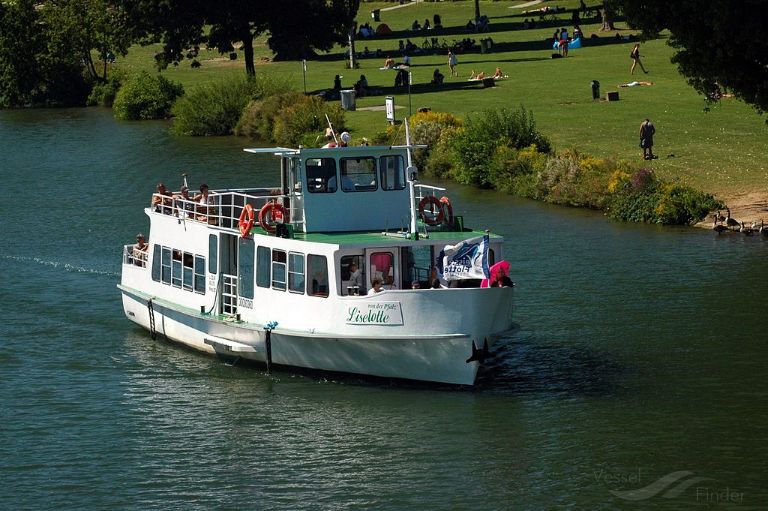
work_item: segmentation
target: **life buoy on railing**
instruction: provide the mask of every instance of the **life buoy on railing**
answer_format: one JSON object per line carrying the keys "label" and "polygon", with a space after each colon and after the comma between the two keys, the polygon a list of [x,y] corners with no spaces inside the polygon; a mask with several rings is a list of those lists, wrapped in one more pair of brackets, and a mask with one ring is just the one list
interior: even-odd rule
{"label": "life buoy on railing", "polygon": [[[422,220],[428,225],[435,226],[441,224],[444,218],[445,214],[442,207],[442,203],[435,196],[429,195],[422,198],[419,203],[419,214]],[[424,214],[428,206],[431,216]]]}
{"label": "life buoy on railing", "polygon": [[443,196],[440,198],[440,202],[443,208],[444,214],[445,212],[443,223],[449,226],[453,226],[453,211],[451,203],[447,196]]}
{"label": "life buoy on railing", "polygon": [[281,223],[288,223],[289,219],[288,212],[285,207],[273,200],[263,206],[259,212],[258,219],[260,226],[266,231],[273,234],[276,230],[276,224]]}
{"label": "life buoy on railing", "polygon": [[246,203],[241,213],[238,224],[240,233],[243,238],[249,235],[253,226],[255,218],[255,214],[252,204]]}

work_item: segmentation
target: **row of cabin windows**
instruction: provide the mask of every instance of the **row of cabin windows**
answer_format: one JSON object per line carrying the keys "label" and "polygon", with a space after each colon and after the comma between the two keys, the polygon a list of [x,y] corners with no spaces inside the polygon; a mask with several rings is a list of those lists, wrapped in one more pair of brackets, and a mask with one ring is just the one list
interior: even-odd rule
{"label": "row of cabin windows", "polygon": [[305,163],[307,182],[307,190],[311,193],[335,193],[340,187],[343,192],[373,192],[380,188],[385,191],[396,190],[403,190],[406,185],[405,165],[403,157],[398,155],[390,155],[377,158],[372,157],[344,158],[339,159],[339,171],[337,175],[336,159],[332,158],[315,158],[307,159]]}
{"label": "row of cabin windows", "polygon": [[152,269],[152,279],[168,285],[201,294],[205,294],[205,257],[159,245],[154,245]]}
{"label": "row of cabin windows", "polygon": [[253,240],[241,239],[238,258],[239,285],[238,294],[243,297],[252,299],[254,295],[254,280],[257,287],[321,297],[327,297],[329,292],[327,258],[323,256],[280,250],[262,246],[255,246]]}

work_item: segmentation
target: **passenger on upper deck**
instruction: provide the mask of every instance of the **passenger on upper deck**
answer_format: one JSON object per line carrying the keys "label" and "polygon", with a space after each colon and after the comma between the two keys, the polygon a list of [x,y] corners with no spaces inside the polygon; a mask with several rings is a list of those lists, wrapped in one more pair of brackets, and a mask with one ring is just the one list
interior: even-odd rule
{"label": "passenger on upper deck", "polygon": [[148,246],[146,242],[143,234],[139,233],[136,237],[137,243],[133,246],[132,253],[133,261],[135,265],[142,266],[146,266]]}
{"label": "passenger on upper deck", "polygon": [[209,217],[212,213],[213,208],[211,206],[216,203],[213,198],[209,193],[209,188],[207,184],[203,183],[200,187],[200,193],[196,195],[193,199],[195,202],[199,202],[201,204],[197,208],[198,215],[197,220],[204,222],[209,222]]}
{"label": "passenger on upper deck", "polygon": [[151,203],[152,207],[155,212],[161,212],[165,214],[170,214],[171,210],[170,206],[172,201],[172,196],[171,192],[167,190],[163,182],[158,183],[156,192],[153,194]]}
{"label": "passenger on upper deck", "polygon": [[181,218],[187,218],[194,210],[193,199],[189,195],[189,191],[187,186],[182,186],[180,194],[173,194],[175,214]]}

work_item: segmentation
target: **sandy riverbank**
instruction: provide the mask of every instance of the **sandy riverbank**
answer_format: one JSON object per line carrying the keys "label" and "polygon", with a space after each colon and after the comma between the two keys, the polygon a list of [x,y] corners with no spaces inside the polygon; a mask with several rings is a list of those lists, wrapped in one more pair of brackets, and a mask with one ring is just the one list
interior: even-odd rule
{"label": "sandy riverbank", "polygon": [[[768,190],[764,191],[739,193],[726,195],[719,195],[718,198],[731,209],[731,217],[748,225],[754,222],[760,222],[761,218],[768,223]],[[712,228],[712,218],[707,218],[695,225],[704,228]]]}

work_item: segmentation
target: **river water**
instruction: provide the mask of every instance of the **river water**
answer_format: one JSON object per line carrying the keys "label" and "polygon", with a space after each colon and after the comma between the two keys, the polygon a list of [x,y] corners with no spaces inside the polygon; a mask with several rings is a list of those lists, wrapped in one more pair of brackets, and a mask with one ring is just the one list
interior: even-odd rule
{"label": "river water", "polygon": [[491,228],[505,236],[515,282],[518,331],[501,342],[496,356],[474,390],[395,386],[352,378],[338,380],[235,366],[152,339],[123,316],[118,290],[121,246],[149,225],[142,211],[158,179],[178,189],[182,170],[190,173],[190,185],[205,181],[213,187],[277,184],[272,158],[242,153],[242,139],[192,139],[169,136],[166,122],[118,123],[104,109],[0,112],[0,171],[4,200],[0,203],[1,263],[5,282],[0,291],[0,509],[490,509],[698,509],[705,505],[764,510],[768,504],[768,336],[765,325],[768,308],[768,240],[691,229],[615,223],[598,213],[517,200],[501,194],[448,185],[454,207],[472,227]]}

